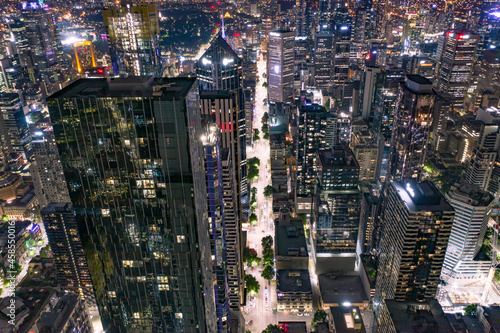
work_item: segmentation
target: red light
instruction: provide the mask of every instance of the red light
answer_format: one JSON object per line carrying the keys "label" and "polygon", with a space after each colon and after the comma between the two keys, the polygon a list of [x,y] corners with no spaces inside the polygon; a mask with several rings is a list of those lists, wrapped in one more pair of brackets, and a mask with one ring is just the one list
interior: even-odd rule
{"label": "red light", "polygon": [[463,35],[459,35],[458,37],[459,39],[463,39]]}
{"label": "red light", "polygon": [[98,68],[98,73],[102,73],[100,74],[104,73],[104,70],[100,68],[99,70]]}
{"label": "red light", "polygon": [[216,32],[215,28],[213,31],[214,35]]}
{"label": "red light", "polygon": [[107,67],[105,68],[109,70],[109,67]]}
{"label": "red light", "polygon": [[234,36],[239,37],[240,35],[240,33],[234,33]]}
{"label": "red light", "polygon": [[84,52],[85,51],[88,49],[84,48]]}
{"label": "red light", "polygon": [[285,327],[284,330],[286,333],[288,331],[287,327]]}
{"label": "red light", "polygon": [[217,27],[221,26],[219,25],[221,24],[217,23]]}
{"label": "red light", "polygon": [[448,32],[447,35],[448,38],[451,34],[451,32]]}
{"label": "red light", "polygon": [[220,1],[217,2],[219,6],[221,3]]}
{"label": "red light", "polygon": [[78,49],[78,52],[80,52],[80,49]]}
{"label": "red light", "polygon": [[211,8],[214,9],[216,7],[213,5],[211,5]]}

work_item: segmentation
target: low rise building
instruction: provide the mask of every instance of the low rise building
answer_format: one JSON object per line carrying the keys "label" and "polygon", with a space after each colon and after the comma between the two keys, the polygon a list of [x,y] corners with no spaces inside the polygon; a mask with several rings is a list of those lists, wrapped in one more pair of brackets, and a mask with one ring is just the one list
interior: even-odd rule
{"label": "low rise building", "polygon": [[308,270],[277,270],[276,279],[277,284],[276,288],[277,294],[277,312],[303,313],[308,313],[313,311],[311,282]]}
{"label": "low rise building", "polygon": [[307,270],[309,261],[303,223],[301,219],[293,218],[288,214],[281,214],[280,218],[275,223],[275,249],[276,265],[277,269],[296,269]]}

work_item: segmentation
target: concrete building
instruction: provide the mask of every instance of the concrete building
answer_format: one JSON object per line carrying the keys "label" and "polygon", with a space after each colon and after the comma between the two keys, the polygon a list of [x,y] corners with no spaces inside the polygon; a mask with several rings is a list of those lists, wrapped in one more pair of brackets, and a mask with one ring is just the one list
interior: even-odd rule
{"label": "concrete building", "polygon": [[303,223],[301,219],[293,218],[288,214],[282,214],[282,218],[275,222],[275,248],[276,266],[278,270],[295,269],[308,270],[309,260]]}
{"label": "concrete building", "polygon": [[294,76],[295,39],[296,32],[292,31],[279,30],[269,32],[268,63],[268,99],[269,103],[284,102],[292,102],[294,94],[293,84]]}
{"label": "concrete building", "polygon": [[276,277],[277,307],[277,312],[285,312],[297,314],[298,313],[310,313],[313,311],[312,292],[309,271],[307,270],[277,270]]}

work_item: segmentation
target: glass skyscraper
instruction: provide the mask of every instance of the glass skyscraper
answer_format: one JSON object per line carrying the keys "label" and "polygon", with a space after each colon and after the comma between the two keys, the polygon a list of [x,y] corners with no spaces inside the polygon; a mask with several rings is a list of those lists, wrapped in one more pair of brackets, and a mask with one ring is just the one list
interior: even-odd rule
{"label": "glass skyscraper", "polygon": [[204,166],[205,156],[202,139],[205,133],[201,124],[198,84],[195,78],[159,79],[140,77],[131,77],[124,79],[81,79],[47,99],[62,164],[92,280],[105,332],[216,332],[216,322],[212,265],[207,207],[207,184]]}

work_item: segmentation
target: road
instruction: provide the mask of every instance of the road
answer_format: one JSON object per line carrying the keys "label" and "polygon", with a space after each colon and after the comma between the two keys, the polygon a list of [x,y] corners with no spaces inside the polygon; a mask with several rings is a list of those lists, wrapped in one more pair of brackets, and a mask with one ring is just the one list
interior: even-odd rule
{"label": "road", "polygon": [[[256,85],[255,100],[255,106],[253,120],[254,129],[259,129],[260,133],[260,141],[254,142],[253,147],[248,147],[247,154],[247,158],[256,157],[260,159],[259,176],[250,186],[257,188],[257,203],[256,214],[258,218],[257,225],[249,227],[247,235],[248,245],[252,248],[256,250],[260,258],[262,258],[261,238],[270,235],[274,238],[274,227],[272,213],[272,199],[264,197],[264,189],[267,185],[271,185],[270,160],[270,148],[269,141],[263,139],[262,126],[262,118],[265,112],[268,112],[268,106],[263,104],[264,99],[267,99],[267,89],[262,86],[262,83],[268,81],[262,76],[266,71],[266,60],[260,55],[257,65],[257,74],[261,81]],[[260,333],[266,328],[268,324],[276,324],[280,321],[306,321],[310,326],[311,316],[304,316],[300,317],[295,315],[278,314],[274,309],[276,309],[276,280],[266,281],[261,277],[262,268],[262,263],[253,269],[246,269],[246,274],[251,274],[256,277],[260,284],[260,291],[252,300],[248,299],[247,304],[244,310],[244,315],[247,322],[246,329],[256,333]]]}

